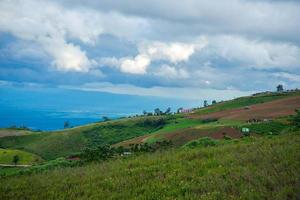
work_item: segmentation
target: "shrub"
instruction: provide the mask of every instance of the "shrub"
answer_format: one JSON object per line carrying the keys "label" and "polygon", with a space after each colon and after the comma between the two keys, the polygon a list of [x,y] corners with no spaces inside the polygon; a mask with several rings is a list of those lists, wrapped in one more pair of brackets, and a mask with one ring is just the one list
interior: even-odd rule
{"label": "shrub", "polygon": [[208,118],[201,120],[203,124],[204,123],[209,123],[218,121],[218,119],[216,118]]}
{"label": "shrub", "polygon": [[293,125],[294,125],[298,128],[300,128],[300,110],[296,109],[296,111],[295,109],[296,115],[292,117],[292,121]]}
{"label": "shrub", "polygon": [[205,147],[211,146],[215,146],[219,143],[218,141],[208,137],[204,137],[196,140],[191,141],[184,145],[184,147],[190,148]]}

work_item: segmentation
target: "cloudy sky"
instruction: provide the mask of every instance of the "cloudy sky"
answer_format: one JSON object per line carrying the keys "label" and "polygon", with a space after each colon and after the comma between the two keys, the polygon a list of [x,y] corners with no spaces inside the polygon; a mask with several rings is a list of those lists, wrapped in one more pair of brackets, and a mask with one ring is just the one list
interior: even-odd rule
{"label": "cloudy sky", "polygon": [[273,90],[277,84],[282,84],[287,88],[300,87],[300,1],[284,0],[184,0],[124,0],[120,1],[104,0],[0,0],[0,85],[36,85],[46,87],[110,92],[124,94],[150,95],[194,99],[208,95],[213,95],[217,98],[242,95],[257,91]]}

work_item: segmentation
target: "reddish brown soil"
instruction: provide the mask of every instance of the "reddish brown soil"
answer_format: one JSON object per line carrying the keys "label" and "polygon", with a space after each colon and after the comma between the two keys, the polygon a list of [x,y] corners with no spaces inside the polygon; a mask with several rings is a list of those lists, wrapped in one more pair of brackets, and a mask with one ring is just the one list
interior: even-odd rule
{"label": "reddish brown soil", "polygon": [[[223,139],[225,135],[230,137],[233,138],[238,138],[242,137],[242,133],[237,130],[233,128],[229,127],[225,127],[218,130],[207,130],[192,128],[183,129],[178,131],[173,132],[164,134],[163,135],[166,140],[171,140],[174,145],[176,146],[180,146],[192,140],[194,140],[203,137],[210,137],[216,139]],[[113,146],[128,146],[131,144],[137,144],[142,143],[145,138],[149,137],[149,135],[145,135],[140,137],[129,140],[119,143]],[[158,135],[154,136],[159,138],[161,136],[159,133]]]}
{"label": "reddish brown soil", "polygon": [[210,136],[211,137],[215,139],[222,139],[225,137],[223,136],[228,136],[232,138],[240,138],[242,137],[242,133],[239,131],[233,128],[229,127],[225,127],[217,131],[212,133]]}
{"label": "reddish brown soil", "polygon": [[225,127],[218,130],[204,130],[192,128],[179,131],[171,133],[165,135],[166,140],[171,140],[175,146],[179,146],[184,144],[192,140],[194,140],[203,137],[210,137],[216,139],[223,139],[225,135],[230,137],[233,138],[238,138],[242,137],[242,133],[239,131],[233,128],[227,127]]}
{"label": "reddish brown soil", "polygon": [[137,137],[132,139],[126,140],[116,144],[112,145],[114,147],[118,147],[120,146],[127,147],[131,144],[139,144],[144,142],[142,141],[146,138],[150,136],[148,135],[142,135],[144,136]]}
{"label": "reddish brown soil", "polygon": [[295,109],[300,108],[300,96],[296,96],[296,97],[287,98],[264,103],[260,104],[257,104],[249,107],[249,109],[241,108],[221,111],[213,113],[202,115],[198,115],[194,114],[189,116],[190,118],[199,119],[213,118],[230,119],[246,121],[252,119],[271,119],[283,116],[286,116],[295,114]]}
{"label": "reddish brown soil", "polygon": [[77,161],[81,160],[80,157],[71,157],[67,158],[67,160]]}

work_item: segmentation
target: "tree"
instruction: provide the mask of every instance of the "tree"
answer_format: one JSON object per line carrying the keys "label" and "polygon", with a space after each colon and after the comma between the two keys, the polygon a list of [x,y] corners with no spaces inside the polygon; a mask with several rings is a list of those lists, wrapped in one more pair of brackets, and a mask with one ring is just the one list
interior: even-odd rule
{"label": "tree", "polygon": [[162,111],[158,108],[157,107],[154,111],[155,115],[161,115],[162,113]]}
{"label": "tree", "polygon": [[151,112],[147,113],[147,116],[153,116],[153,114],[154,113]]}
{"label": "tree", "polygon": [[165,114],[170,114],[171,110],[171,108],[169,106],[165,112]]}
{"label": "tree", "polygon": [[281,84],[280,83],[277,87],[277,92],[281,92],[285,89],[283,89],[283,85]]}
{"label": "tree", "polygon": [[107,116],[103,116],[102,118],[104,122],[105,120],[105,122],[110,120]]}
{"label": "tree", "polygon": [[145,109],[143,112],[143,115],[147,116],[145,115],[147,115],[147,111]]}
{"label": "tree", "polygon": [[16,164],[18,163],[20,159],[18,155],[14,155],[13,157],[13,161],[14,165],[18,165]]}
{"label": "tree", "polygon": [[177,112],[178,114],[182,112],[183,108],[181,107],[177,109]]}
{"label": "tree", "polygon": [[217,103],[215,99],[214,101],[213,99],[212,104],[216,104]]}
{"label": "tree", "polygon": [[292,117],[293,124],[298,128],[300,128],[300,110],[295,109],[297,110],[295,110],[296,114],[296,115]]}
{"label": "tree", "polygon": [[65,121],[64,124],[64,128],[68,128],[70,125],[69,121]]}
{"label": "tree", "polygon": [[208,101],[206,100],[204,100],[204,105],[203,103],[204,107],[206,107],[208,106]]}

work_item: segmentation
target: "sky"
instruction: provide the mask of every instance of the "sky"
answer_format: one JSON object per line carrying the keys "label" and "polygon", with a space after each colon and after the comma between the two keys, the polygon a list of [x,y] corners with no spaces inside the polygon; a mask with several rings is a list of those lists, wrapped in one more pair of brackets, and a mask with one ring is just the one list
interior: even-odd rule
{"label": "sky", "polygon": [[107,92],[118,94],[165,97],[192,100],[208,98],[226,99],[261,91],[274,90],[278,84],[283,84],[284,88],[290,89],[300,87],[300,1],[292,0],[184,0],[83,0],[0,0],[0,87],[34,87],[66,89],[82,91]]}

